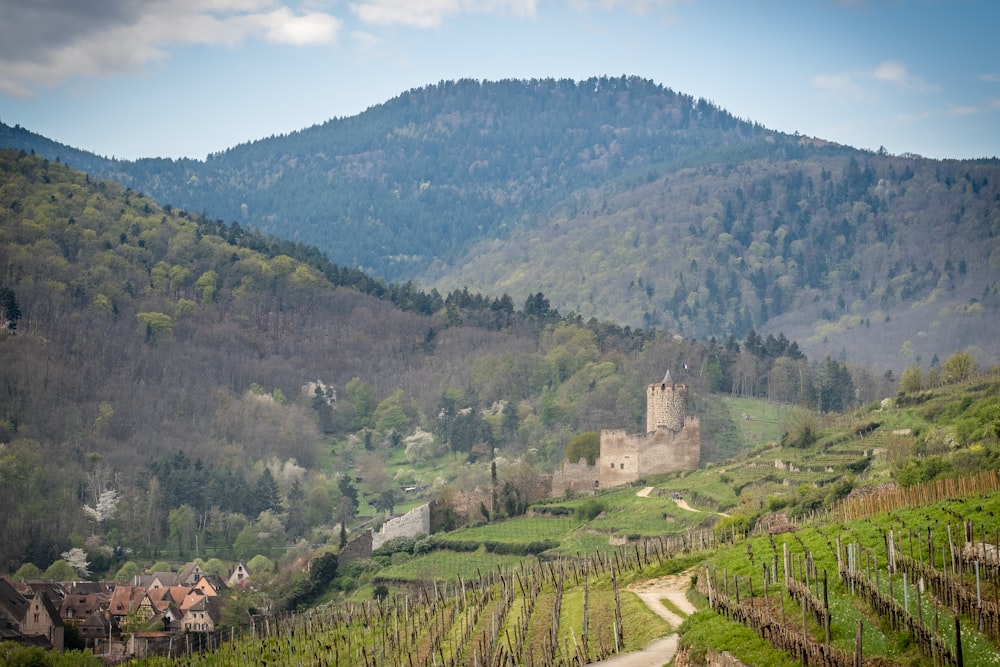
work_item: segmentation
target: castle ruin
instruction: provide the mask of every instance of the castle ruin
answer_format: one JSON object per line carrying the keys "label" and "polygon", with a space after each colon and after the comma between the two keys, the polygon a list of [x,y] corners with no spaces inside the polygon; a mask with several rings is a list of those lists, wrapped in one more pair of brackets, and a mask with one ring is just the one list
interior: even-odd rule
{"label": "castle ruin", "polygon": [[621,429],[605,429],[600,432],[600,454],[593,466],[584,459],[576,462],[565,461],[553,474],[552,493],[556,497],[567,492],[586,493],[633,482],[643,477],[672,471],[697,469],[700,462],[700,417],[687,414],[688,392],[686,385],[673,382],[668,370],[662,382],[647,385],[647,433],[630,435]]}

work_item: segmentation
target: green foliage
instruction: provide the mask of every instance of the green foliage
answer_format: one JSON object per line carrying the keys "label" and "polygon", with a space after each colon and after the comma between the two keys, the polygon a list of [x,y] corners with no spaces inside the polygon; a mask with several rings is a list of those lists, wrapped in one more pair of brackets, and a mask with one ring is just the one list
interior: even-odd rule
{"label": "green foliage", "polygon": [[417,543],[421,541],[425,536],[417,536],[392,538],[373,551],[373,555],[387,556],[396,553],[403,553],[412,554]]}
{"label": "green foliage", "polygon": [[360,378],[354,377],[345,385],[343,405],[338,404],[338,409],[345,415],[346,425],[349,430],[353,431],[373,427],[373,414],[376,406],[372,387]]}
{"label": "green foliage", "polygon": [[12,580],[16,582],[21,582],[27,580],[37,579],[41,578],[42,574],[41,570],[37,566],[32,563],[25,563],[19,567],[17,571],[12,575]]}
{"label": "green foliage", "polygon": [[702,664],[709,649],[719,652],[727,651],[743,663],[749,665],[766,665],[778,667],[795,667],[801,663],[793,659],[783,652],[774,648],[765,640],[756,635],[752,630],[737,622],[728,620],[711,610],[697,612],[686,619],[680,629],[681,639],[680,646],[689,650],[694,664]]}
{"label": "green foliage", "polygon": [[931,456],[921,459],[910,459],[895,475],[896,480],[903,488],[931,481],[952,472],[953,468],[946,459],[940,456]]}
{"label": "green foliage", "polygon": [[0,286],[0,330],[14,331],[21,316],[21,312],[17,302],[16,296],[13,290],[7,287]]}
{"label": "green foliage", "polygon": [[[313,248],[265,236],[261,232],[163,206],[139,194],[31,156],[0,152],[4,186],[0,191],[0,257],[21,311],[32,314],[32,329],[0,337],[0,363],[7,387],[0,398],[0,507],[0,569],[10,572],[24,562],[51,563],[71,545],[69,534],[88,535],[94,527],[71,501],[102,479],[115,479],[131,509],[102,527],[103,547],[132,547],[138,562],[163,555],[183,561],[197,549],[226,558],[264,553],[278,559],[291,539],[329,536],[343,517],[345,539],[360,504],[363,513],[399,479],[420,488],[407,501],[429,500],[432,489],[488,476],[481,459],[523,460],[543,471],[556,462],[568,435],[613,426],[639,430],[644,425],[644,384],[683,366],[706,433],[727,432],[727,448],[712,455],[716,461],[768,437],[712,413],[709,386],[751,396],[768,393],[817,405],[816,389],[842,389],[843,361],[807,362],[789,340],[755,333],[751,309],[731,320],[747,341],[701,342],[557,313],[552,296],[532,288],[524,312],[509,295],[486,297],[458,289],[446,296],[380,280],[334,265]],[[749,276],[763,270],[764,302],[774,304],[770,266],[777,266],[778,237],[795,230],[740,229],[738,206],[731,221],[709,201],[696,224],[722,225],[743,250]],[[692,259],[677,263],[686,285],[674,311],[705,299],[702,290],[751,294],[758,286],[728,279],[691,245]],[[427,456],[409,462],[370,428],[431,428],[463,460],[443,462],[432,446]],[[954,468],[991,463],[993,454],[972,441],[992,423],[969,405],[967,425],[949,424],[959,446]],[[304,381],[339,383],[323,430],[339,437],[328,442],[316,424],[315,396],[300,395]],[[522,511],[525,496],[501,483],[494,518]],[[733,485],[706,484],[706,497],[721,507],[750,481],[733,474]],[[633,508],[643,535],[663,528],[664,512]],[[645,274],[635,281],[643,299],[671,298]],[[867,404],[878,387],[851,365],[852,382]],[[267,492],[258,495],[258,470],[273,472]],[[108,471],[91,466],[90,452],[103,452]],[[718,378],[702,379],[711,359],[718,361]],[[633,235],[644,246],[650,233],[637,223]],[[708,310],[679,314],[693,326]],[[260,522],[260,498],[274,514]],[[295,479],[301,480],[302,502],[293,501]],[[146,334],[159,337],[160,344],[146,344]],[[391,392],[406,386],[405,400]],[[680,524],[697,517],[670,517]],[[411,310],[403,315],[390,302]]]}
{"label": "green foliage", "polygon": [[251,622],[251,616],[258,612],[256,602],[251,592],[244,590],[238,590],[228,596],[222,608],[220,626],[224,628],[240,629],[249,626]]}
{"label": "green foliage", "polygon": [[257,554],[246,563],[248,569],[253,577],[264,577],[273,574],[276,570],[274,562],[265,556]]}
{"label": "green foliage", "polygon": [[968,352],[962,352],[952,353],[942,364],[945,382],[954,383],[962,382],[969,378],[971,374],[977,370],[977,364],[974,357]]}
{"label": "green foliage", "polygon": [[787,424],[787,430],[782,439],[782,444],[792,447],[807,449],[817,442],[819,435],[817,431],[818,427],[815,415],[805,410],[800,410],[790,414]]}
{"label": "green foliage", "polygon": [[315,558],[311,561],[309,571],[309,578],[314,590],[321,591],[325,590],[333,581],[337,575],[338,560],[336,554],[331,552],[326,552]]}
{"label": "green foliage", "polygon": [[581,521],[585,520],[587,521],[592,520],[606,510],[606,506],[600,501],[596,499],[589,499],[579,504],[574,511],[574,518]]}
{"label": "green foliage", "polygon": [[53,562],[44,572],[44,578],[53,581],[73,581],[79,579],[79,574],[64,560],[60,559]]}
{"label": "green foliage", "polygon": [[410,429],[413,418],[408,411],[408,407],[404,399],[404,391],[398,389],[388,397],[379,403],[374,410],[373,417],[374,428],[381,433],[395,432],[400,433],[407,433]]}
{"label": "green foliage", "polygon": [[573,436],[567,444],[565,457],[567,461],[575,463],[584,458],[589,465],[593,465],[600,454],[600,437],[598,432],[590,431]]}
{"label": "green foliage", "polygon": [[129,582],[142,573],[140,569],[136,563],[132,561],[127,561],[120,567],[114,576],[114,581],[119,582]]}
{"label": "green foliage", "polygon": [[69,650],[62,652],[47,651],[38,647],[31,647],[7,641],[0,643],[0,663],[8,667],[103,667],[107,663],[89,651]]}
{"label": "green foliage", "polygon": [[899,386],[899,392],[905,394],[919,392],[923,387],[923,375],[921,365],[915,365],[905,368],[901,376]]}
{"label": "green foliage", "polygon": [[136,318],[143,329],[147,340],[154,341],[170,337],[173,332],[173,319],[168,315],[158,312],[141,312],[136,314]]}

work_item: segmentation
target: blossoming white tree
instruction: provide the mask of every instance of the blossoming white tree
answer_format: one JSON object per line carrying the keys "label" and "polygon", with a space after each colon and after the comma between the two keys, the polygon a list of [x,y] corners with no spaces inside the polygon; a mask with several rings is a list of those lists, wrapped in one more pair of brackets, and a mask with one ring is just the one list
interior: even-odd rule
{"label": "blossoming white tree", "polygon": [[87,558],[87,554],[83,549],[77,548],[73,548],[61,554],[61,558],[80,575],[81,578],[86,578],[90,576],[89,565]]}
{"label": "blossoming white tree", "polygon": [[85,513],[100,524],[103,524],[113,518],[115,514],[117,506],[121,498],[119,493],[112,489],[104,490],[99,496],[95,507],[85,505],[83,508]]}

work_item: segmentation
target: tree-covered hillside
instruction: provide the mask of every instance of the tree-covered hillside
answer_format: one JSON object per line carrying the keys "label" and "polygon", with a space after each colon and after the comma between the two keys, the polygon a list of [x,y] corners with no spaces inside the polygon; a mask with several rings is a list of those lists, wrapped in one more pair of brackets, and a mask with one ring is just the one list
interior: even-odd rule
{"label": "tree-covered hillside", "polygon": [[[358,267],[387,279],[416,277],[434,263],[450,264],[477,240],[502,237],[526,215],[538,214],[582,187],[595,186],[626,173],[655,173],[678,166],[772,154],[775,146],[762,142],[765,135],[795,149],[797,142],[738,119],[712,105],[639,78],[604,78],[583,81],[553,80],[483,82],[465,80],[412,90],[352,118],[340,118],[285,136],[257,140],[210,156],[207,161],[150,159],[80,165],[96,175],[111,177],[164,203],[255,226],[268,233],[316,245],[338,263]],[[8,145],[56,158],[61,149],[34,136],[7,131]],[[76,167],[78,153],[62,157]]]}
{"label": "tree-covered hillside", "polygon": [[[691,388],[695,411],[703,416],[704,461],[730,456],[743,445],[729,415],[713,407],[711,391],[802,403],[827,411],[880,399],[894,390],[893,375],[831,358],[810,361],[787,337],[751,335],[706,343],[559,314],[539,292],[517,307],[509,296],[491,299],[462,290],[443,295],[379,281],[331,263],[314,249],[160,205],[133,191],[31,155],[0,150],[0,474],[5,482],[0,488],[0,570],[11,571],[29,560],[44,569],[69,547],[87,547],[98,572],[112,571],[129,550],[138,557],[209,555],[236,557],[281,553],[287,544],[338,541],[337,522],[354,528],[380,519],[396,505],[490,483],[493,454],[501,481],[526,466],[543,473],[558,464],[571,437],[603,428],[642,429],[646,387],[670,369]],[[98,507],[111,491],[128,510],[109,515]]]}
{"label": "tree-covered hillside", "polygon": [[506,243],[482,241],[459,269],[443,273],[436,284],[442,290],[462,285],[485,290],[502,290],[516,296],[542,289],[562,309],[646,327],[662,327],[698,338],[723,332],[742,339],[751,330],[789,334],[812,356],[847,356],[899,371],[912,363],[934,364],[957,350],[972,349],[982,362],[994,362],[1000,354],[997,338],[990,333],[1000,320],[1000,294],[997,281],[1000,262],[1000,167],[997,163],[945,162],[877,155],[815,156],[807,160],[759,160],[678,170],[648,183],[615,184],[581,193],[536,227],[519,229]]}

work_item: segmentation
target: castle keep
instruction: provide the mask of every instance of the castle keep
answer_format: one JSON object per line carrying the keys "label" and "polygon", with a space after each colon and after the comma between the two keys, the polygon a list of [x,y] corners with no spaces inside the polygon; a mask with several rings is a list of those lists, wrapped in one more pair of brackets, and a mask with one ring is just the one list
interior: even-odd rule
{"label": "castle keep", "polygon": [[619,429],[603,429],[600,434],[600,454],[594,465],[588,465],[587,461],[571,462],[564,461],[562,467],[553,473],[552,492],[554,497],[564,494],[567,490],[578,493],[630,483],[646,476],[679,470],[696,469],[700,462],[700,418],[687,415],[687,385],[672,382],[668,370],[662,382],[647,385],[647,433],[630,435]]}

